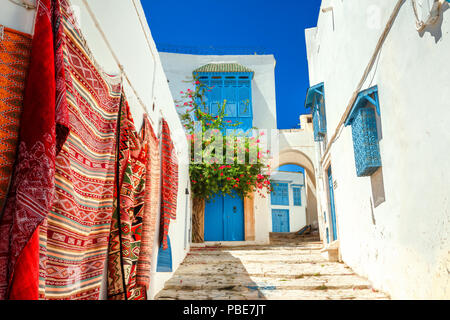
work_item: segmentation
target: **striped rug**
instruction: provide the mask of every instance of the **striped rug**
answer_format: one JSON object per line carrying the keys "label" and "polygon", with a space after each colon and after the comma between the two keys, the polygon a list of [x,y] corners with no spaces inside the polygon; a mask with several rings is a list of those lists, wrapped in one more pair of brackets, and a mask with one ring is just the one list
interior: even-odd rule
{"label": "striped rug", "polygon": [[56,159],[55,172],[55,199],[54,204],[48,215],[46,222],[40,229],[41,252],[40,279],[40,299],[98,299],[104,266],[107,256],[108,240],[113,209],[115,166],[116,128],[122,89],[120,78],[107,75],[101,72],[94,61],[76,24],[67,0],[61,0],[61,10],[63,21],[65,40],[63,48],[66,79],[67,106],[70,123],[70,132]]}

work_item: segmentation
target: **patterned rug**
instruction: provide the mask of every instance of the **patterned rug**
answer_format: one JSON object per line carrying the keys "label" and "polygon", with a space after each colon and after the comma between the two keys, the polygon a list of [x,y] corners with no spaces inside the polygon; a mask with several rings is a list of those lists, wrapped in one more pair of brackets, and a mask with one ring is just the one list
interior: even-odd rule
{"label": "patterned rug", "polygon": [[20,118],[22,107],[26,75],[28,68],[31,49],[31,36],[11,29],[0,26],[0,217],[4,206],[9,187],[16,155],[18,141]]}
{"label": "patterned rug", "polygon": [[98,300],[107,254],[108,240],[113,209],[115,168],[115,157],[117,122],[122,90],[119,77],[112,77],[101,72],[91,55],[74,19],[67,0],[61,0],[61,12],[65,38],[63,49],[66,78],[65,86],[68,116],[70,120],[70,132],[56,159],[55,182],[55,202],[48,215],[46,223],[40,229],[41,253],[40,276],[40,299],[59,299],[74,300],[81,299]]}
{"label": "patterned rug", "polygon": [[178,187],[178,165],[177,156],[171,136],[170,130],[167,123],[163,118],[162,125],[162,134],[161,138],[162,142],[162,152],[161,177],[162,181],[161,200],[160,236],[160,242],[163,246],[163,250],[168,249],[167,238],[171,218],[172,219],[176,219]]}
{"label": "patterned rug", "polygon": [[114,204],[109,242],[108,265],[108,300],[146,300],[146,288],[137,285],[136,280],[138,261],[140,253],[144,215],[144,199],[146,184],[146,174],[148,146],[145,142],[148,138],[139,136],[136,131],[127,101],[123,100],[121,107],[118,141],[115,194],[119,194]]}
{"label": "patterned rug", "polygon": [[148,288],[150,284],[151,261],[153,253],[153,245],[156,231],[156,227],[159,210],[160,189],[161,189],[160,183],[161,165],[159,145],[159,140],[156,136],[148,118],[144,116],[144,125],[141,134],[142,139],[147,146],[148,153],[147,154],[146,181],[146,187],[144,201],[144,217],[142,229],[141,246],[137,269],[137,285]]}
{"label": "patterned rug", "polygon": [[[37,11],[30,60],[24,95],[16,164],[13,173],[2,219],[0,223],[0,298],[21,299],[36,299],[38,291],[38,270],[39,251],[37,229],[46,217],[53,203],[55,190],[55,153],[64,142],[68,132],[65,95],[64,82],[64,68],[61,54],[63,38],[58,0],[39,0]],[[20,60],[20,54],[16,58]]]}

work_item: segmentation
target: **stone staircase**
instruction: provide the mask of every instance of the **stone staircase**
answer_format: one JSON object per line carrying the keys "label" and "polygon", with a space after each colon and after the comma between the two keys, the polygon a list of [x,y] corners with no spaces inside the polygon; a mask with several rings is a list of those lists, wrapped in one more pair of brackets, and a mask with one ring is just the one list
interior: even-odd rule
{"label": "stone staircase", "polygon": [[389,299],[386,295],[373,289],[367,280],[358,276],[345,264],[327,261],[319,252],[323,247],[317,236],[311,235],[299,236],[292,234],[271,234],[271,245],[257,246],[212,247],[193,248],[172,278],[167,281],[163,290],[158,293],[155,299],[164,300],[260,300],[269,299],[273,300],[330,299]]}

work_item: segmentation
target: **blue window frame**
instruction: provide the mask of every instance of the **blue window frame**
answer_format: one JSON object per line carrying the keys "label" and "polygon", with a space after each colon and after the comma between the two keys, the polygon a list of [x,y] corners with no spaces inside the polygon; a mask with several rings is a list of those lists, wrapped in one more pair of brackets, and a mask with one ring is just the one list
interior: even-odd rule
{"label": "blue window frame", "polygon": [[271,204],[274,205],[284,205],[288,206],[289,204],[289,200],[288,183],[282,183],[277,182],[273,183],[273,191],[271,194]]}
{"label": "blue window frame", "polygon": [[161,245],[158,252],[157,263],[157,272],[172,272],[172,260],[171,245],[169,236],[167,236],[167,238],[168,248],[164,251],[161,243]]}
{"label": "blue window frame", "polygon": [[251,82],[253,77],[253,73],[247,72],[219,72],[195,73],[194,71],[194,76],[197,76],[199,81],[211,89],[205,93],[205,106],[203,111],[209,113],[214,116],[218,113],[219,106],[226,100],[225,113],[224,121],[232,123],[241,123],[236,127],[228,127],[231,129],[240,129],[247,131],[253,127],[252,92]]}
{"label": "blue window frame", "polygon": [[378,88],[375,86],[360,93],[357,98],[354,105],[345,122],[345,126],[351,125],[352,129],[352,135],[354,150],[356,172],[358,177],[369,176],[373,174],[381,165],[381,159],[379,146],[379,142],[376,113],[380,116],[380,110],[378,96]]}
{"label": "blue window frame", "polygon": [[314,139],[316,141],[323,141],[327,131],[326,116],[325,107],[324,86],[323,82],[308,89],[305,102],[305,108],[309,108],[311,110],[313,117]]}
{"label": "blue window frame", "polygon": [[302,205],[301,198],[301,187],[293,187],[293,198],[294,206],[300,206]]}

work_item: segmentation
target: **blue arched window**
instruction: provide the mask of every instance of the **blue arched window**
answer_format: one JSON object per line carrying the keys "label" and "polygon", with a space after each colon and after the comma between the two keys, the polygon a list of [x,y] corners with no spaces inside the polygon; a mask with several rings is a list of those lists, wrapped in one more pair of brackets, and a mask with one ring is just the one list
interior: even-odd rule
{"label": "blue arched window", "polygon": [[207,112],[214,116],[218,114],[219,105],[223,104],[226,99],[225,115],[226,114],[224,121],[232,123],[240,123],[238,127],[231,127],[229,128],[243,129],[245,132],[253,127],[252,92],[252,88],[251,83],[254,75],[253,71],[243,66],[236,63],[219,63],[215,64],[209,64],[195,70],[193,73],[197,79],[212,90],[206,93],[206,96],[204,112]]}

